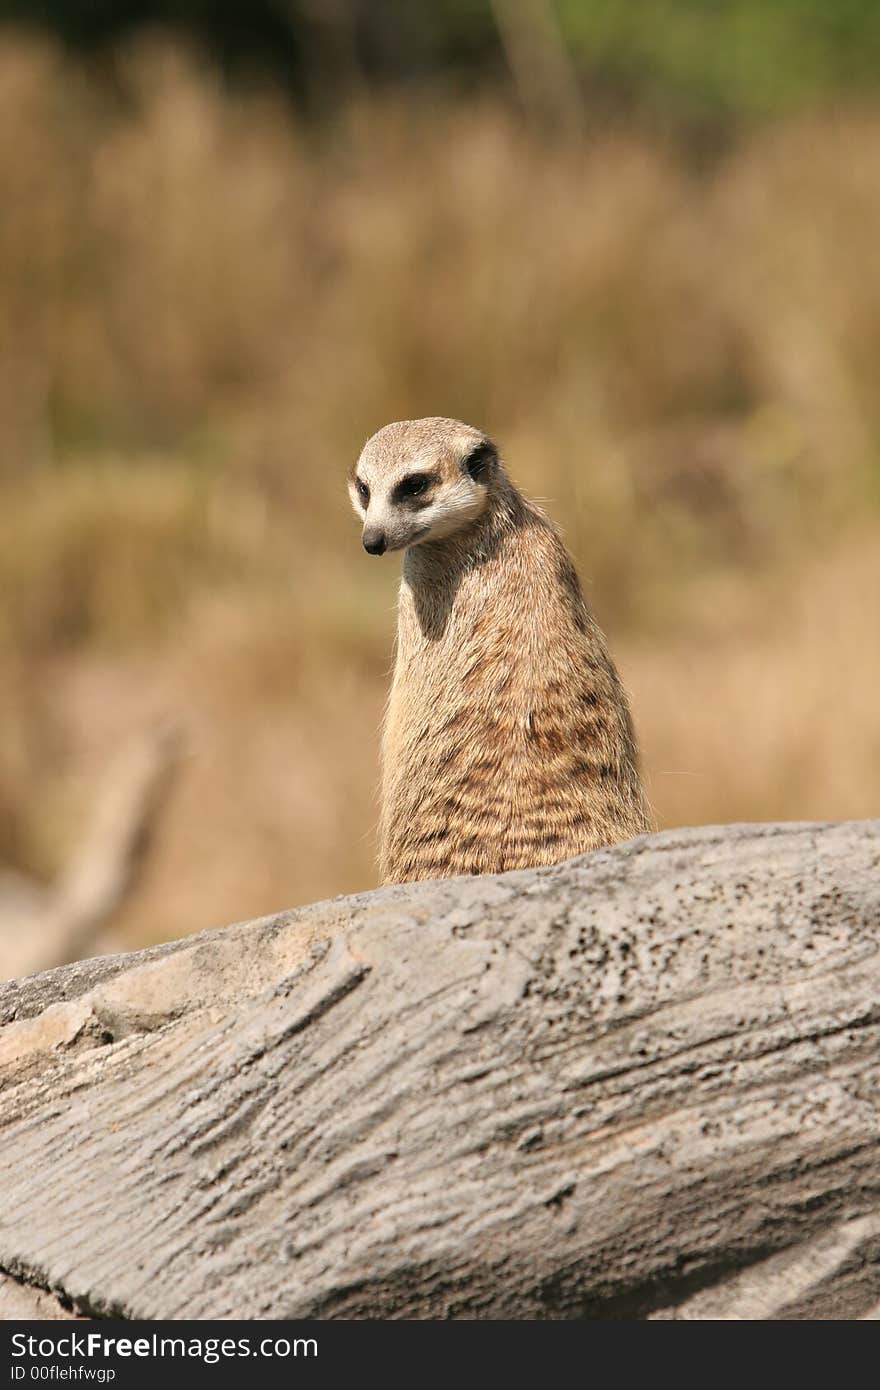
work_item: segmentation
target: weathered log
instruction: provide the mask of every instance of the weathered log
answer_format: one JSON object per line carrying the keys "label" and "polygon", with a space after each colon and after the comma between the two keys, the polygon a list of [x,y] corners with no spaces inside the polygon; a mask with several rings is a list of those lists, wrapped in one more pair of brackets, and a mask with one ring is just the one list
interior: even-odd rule
{"label": "weathered log", "polygon": [[739,826],[665,832],[546,869],[385,889],[182,940],[153,950],[81,963],[0,988],[0,1270],[86,1314],[138,1317],[877,1317],[880,1294],[880,821],[829,825]]}

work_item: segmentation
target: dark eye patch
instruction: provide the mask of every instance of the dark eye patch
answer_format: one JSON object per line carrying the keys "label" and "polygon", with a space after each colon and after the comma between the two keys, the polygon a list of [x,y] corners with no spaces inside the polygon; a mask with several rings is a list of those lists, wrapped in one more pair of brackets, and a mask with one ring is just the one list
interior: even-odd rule
{"label": "dark eye patch", "polygon": [[437,475],[433,473],[412,473],[400,481],[393,490],[392,499],[394,503],[405,502],[423,497],[431,486],[439,480]]}
{"label": "dark eye patch", "polygon": [[360,479],[356,478],[354,484],[357,495],[362,505],[367,506],[370,496],[370,490],[367,484]]}

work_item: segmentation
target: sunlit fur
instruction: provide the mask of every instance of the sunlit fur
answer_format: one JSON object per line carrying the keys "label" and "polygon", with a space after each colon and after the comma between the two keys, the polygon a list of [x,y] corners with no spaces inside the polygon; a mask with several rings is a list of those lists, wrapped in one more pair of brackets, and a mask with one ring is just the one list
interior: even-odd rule
{"label": "sunlit fur", "polygon": [[[386,529],[390,548],[406,548],[399,600],[397,655],[383,733],[380,868],[385,883],[549,864],[651,829],[627,700],[601,632],[586,607],[574,567],[552,522],[510,482],[493,446],[480,476],[471,479],[466,464],[475,447],[489,443],[480,432],[453,420],[434,418],[391,424],[368,441],[352,474],[353,503],[367,526]],[[401,479],[416,471],[439,475],[419,510],[394,504],[392,496]],[[353,485],[357,477],[372,489],[367,508],[359,504]]]}

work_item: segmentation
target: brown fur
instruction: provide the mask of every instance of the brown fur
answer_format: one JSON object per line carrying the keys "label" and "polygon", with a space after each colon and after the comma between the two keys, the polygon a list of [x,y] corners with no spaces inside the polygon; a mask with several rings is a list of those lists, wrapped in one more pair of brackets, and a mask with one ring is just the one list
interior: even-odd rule
{"label": "brown fur", "polygon": [[[383,882],[498,871],[550,863],[648,831],[652,826],[638,771],[638,759],[628,703],[602,634],[586,606],[573,564],[552,522],[518,492],[496,459],[484,487],[482,514],[451,534],[405,547],[396,660],[383,736],[380,865]],[[460,483],[462,454],[484,437],[455,421],[429,420],[395,424],[369,442],[362,456],[374,481],[386,470],[396,478],[411,456],[432,460],[441,476],[436,493]]]}

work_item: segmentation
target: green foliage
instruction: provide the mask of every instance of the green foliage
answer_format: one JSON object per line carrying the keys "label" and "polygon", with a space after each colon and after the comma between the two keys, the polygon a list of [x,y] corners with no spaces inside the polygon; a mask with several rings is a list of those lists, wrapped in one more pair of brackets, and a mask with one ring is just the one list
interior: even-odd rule
{"label": "green foliage", "polygon": [[[542,34],[557,32],[586,93],[599,91],[621,104],[698,118],[762,114],[852,92],[874,90],[880,82],[880,8],[875,0],[534,0],[520,10],[521,22],[535,26],[538,53]],[[282,6],[270,0],[0,0],[0,18],[46,25],[70,41],[89,48],[149,25],[173,26],[201,38],[230,69],[274,68],[298,95],[325,103],[336,101],[356,86],[419,78],[448,83],[493,78],[507,71],[507,59],[498,24],[514,9],[513,0],[439,0],[415,5],[409,0],[291,0]]]}
{"label": "green foliage", "polygon": [[856,88],[876,88],[880,80],[880,8],[871,0],[701,0],[558,0],[558,16],[572,53],[582,70],[619,85],[633,97],[687,104],[705,109],[750,114],[785,108]]}

